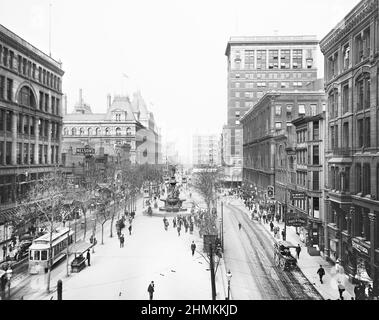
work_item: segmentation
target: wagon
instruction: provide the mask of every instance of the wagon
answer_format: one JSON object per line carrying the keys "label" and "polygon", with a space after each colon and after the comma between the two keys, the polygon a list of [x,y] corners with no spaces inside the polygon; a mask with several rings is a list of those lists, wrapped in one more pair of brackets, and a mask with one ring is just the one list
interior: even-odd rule
{"label": "wagon", "polygon": [[274,257],[275,265],[279,267],[283,270],[285,271],[289,271],[297,268],[297,261],[295,257],[293,257],[290,251],[291,248],[296,248],[296,246],[291,243],[287,241],[279,241],[274,243]]}

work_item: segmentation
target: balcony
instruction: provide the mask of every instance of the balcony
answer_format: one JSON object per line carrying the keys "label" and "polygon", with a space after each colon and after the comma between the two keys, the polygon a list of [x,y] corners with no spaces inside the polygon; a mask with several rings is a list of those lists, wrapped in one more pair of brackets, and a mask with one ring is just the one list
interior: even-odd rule
{"label": "balcony", "polygon": [[345,147],[343,148],[338,148],[330,149],[326,152],[331,153],[335,156],[338,156],[349,157],[353,156],[353,150],[351,148]]}

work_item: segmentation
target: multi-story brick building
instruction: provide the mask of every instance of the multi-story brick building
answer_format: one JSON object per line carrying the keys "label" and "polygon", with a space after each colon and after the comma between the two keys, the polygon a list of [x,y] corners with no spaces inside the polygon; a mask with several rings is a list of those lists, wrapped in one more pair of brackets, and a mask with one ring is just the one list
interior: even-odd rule
{"label": "multi-story brick building", "polygon": [[[321,191],[319,183],[317,191],[312,188],[317,185],[317,178],[320,179],[320,171],[322,171],[322,165],[319,160],[318,164],[311,162],[320,157],[320,139],[313,140],[316,136],[302,134],[303,139],[296,145],[297,131],[292,121],[297,120],[296,124],[300,121],[304,121],[306,130],[313,128],[309,132],[315,134],[317,126],[320,122],[318,116],[325,107],[325,102],[323,89],[318,91],[302,91],[272,92],[266,93],[260,101],[242,117],[244,157],[243,166],[243,179],[244,185],[253,186],[257,200],[267,204],[267,188],[272,185],[275,189],[276,212],[282,219],[287,205],[287,212],[292,212],[304,219],[304,235],[312,224],[311,220],[315,217],[319,220],[320,214],[317,209],[320,205]],[[303,200],[291,200],[291,194],[301,192],[305,195]],[[323,229],[318,220],[318,225],[316,229]],[[308,162],[308,157],[313,160]]]}
{"label": "multi-story brick building", "polygon": [[270,37],[266,36],[258,37],[232,37],[228,43],[226,53],[228,60],[228,93],[227,124],[223,129],[223,161],[225,169],[226,178],[229,182],[235,177],[240,184],[242,180],[242,161],[243,157],[242,136],[242,127],[239,121],[249,109],[253,107],[266,92],[277,90],[283,91],[302,90],[309,91],[317,77],[317,67],[316,54],[318,42],[315,36],[276,36]]}
{"label": "multi-story brick building", "polygon": [[[44,174],[52,170],[52,167],[60,163],[60,151],[62,116],[61,104],[62,98],[62,77],[64,73],[61,64],[0,24],[0,246],[10,240],[11,230],[8,222],[10,217],[17,208],[17,200],[26,192],[29,184],[38,179]],[[4,255],[0,253],[0,260]]]}
{"label": "multi-story brick building", "polygon": [[378,0],[363,0],[352,9],[339,24],[326,35],[320,43],[321,50],[325,57],[325,79],[328,101],[326,117],[326,154],[327,172],[325,188],[327,217],[325,233],[325,244],[328,257],[332,260],[340,259],[347,273],[352,277],[365,278],[374,283],[374,291],[378,292],[379,258],[379,233],[378,225],[379,203],[379,159],[378,108],[379,104],[378,89],[378,69],[379,41]]}

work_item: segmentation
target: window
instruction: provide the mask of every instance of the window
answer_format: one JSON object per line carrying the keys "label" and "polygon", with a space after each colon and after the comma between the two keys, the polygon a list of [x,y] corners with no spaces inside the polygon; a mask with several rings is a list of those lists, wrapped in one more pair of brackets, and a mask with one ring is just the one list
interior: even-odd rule
{"label": "window", "polygon": [[6,131],[11,132],[12,132],[12,112],[8,111],[6,111]]}
{"label": "window", "polygon": [[370,29],[368,28],[362,32],[357,35],[355,39],[355,46],[356,50],[355,61],[356,64],[361,62],[368,58],[370,53]]}
{"label": "window", "polygon": [[343,146],[345,149],[349,148],[349,124],[350,123],[346,122],[343,125]]}
{"label": "window", "polygon": [[363,196],[372,194],[371,193],[371,182],[370,184],[371,175],[370,164],[366,163],[363,166]]}
{"label": "window", "polygon": [[364,132],[363,123],[363,119],[360,119],[358,120],[357,121],[358,140],[358,147],[361,148],[364,146]]}
{"label": "window", "polygon": [[299,113],[298,111],[299,115],[305,115],[305,105],[299,105]]}
{"label": "window", "polygon": [[120,136],[121,134],[121,130],[118,126],[116,129],[116,136]]}
{"label": "window", "polygon": [[29,129],[30,131],[30,135],[34,136],[35,132],[34,123],[35,120],[33,116],[32,115],[29,119],[30,123]]}
{"label": "window", "polygon": [[356,108],[359,112],[359,110],[366,109],[370,107],[370,87],[371,83],[370,78],[370,74],[366,73],[360,77],[358,78],[356,83],[357,97],[357,106]]}
{"label": "window", "polygon": [[100,128],[98,126],[95,131],[95,135],[97,136],[101,134]]}
{"label": "window", "polygon": [[245,69],[249,69],[248,70],[254,69],[254,50],[245,50]]}
{"label": "window", "polygon": [[319,146],[313,146],[313,165],[319,165],[320,163],[319,158],[320,160],[319,153]]}
{"label": "window", "polygon": [[302,69],[302,62],[303,56],[302,49],[295,49],[294,51],[293,49],[292,61],[293,69]]}
{"label": "window", "polygon": [[22,87],[19,93],[19,103],[24,106],[29,106],[27,107],[35,108],[36,106],[36,101],[34,95],[32,91],[29,87],[25,86],[23,87]]}
{"label": "window", "polygon": [[314,121],[313,124],[313,140],[316,141],[320,139],[319,132],[319,121]]}
{"label": "window", "polygon": [[240,83],[238,82],[235,83],[235,88],[240,88]]}
{"label": "window", "polygon": [[51,96],[51,113],[54,114],[55,114],[55,97]]}
{"label": "window", "polygon": [[238,108],[240,108],[240,102],[238,101],[235,102],[235,107]]}
{"label": "window", "polygon": [[361,193],[362,191],[362,175],[361,164],[357,163],[356,166],[356,185],[355,183],[357,190],[356,188],[356,193]]}
{"label": "window", "polygon": [[[5,115],[5,111],[0,109],[0,131],[4,131],[4,123]],[[1,157],[0,160],[1,162]]]}
{"label": "window", "polygon": [[29,145],[28,143],[24,143],[23,158],[23,163],[26,164],[28,163],[29,157]]}
{"label": "window", "polygon": [[257,69],[266,69],[266,50],[257,50]]}
{"label": "window", "polygon": [[328,68],[328,81],[338,75],[338,52],[335,52],[335,53],[330,56],[329,56],[327,64]]}
{"label": "window", "polygon": [[366,117],[364,123],[364,143],[365,147],[369,148],[371,146],[370,131],[370,117]]}
{"label": "window", "polygon": [[314,191],[318,191],[320,189],[319,176],[319,172],[317,171],[313,171],[313,189]]}
{"label": "window", "polygon": [[110,130],[111,129],[107,128],[105,130],[105,135],[110,135]]}
{"label": "window", "polygon": [[235,92],[235,96],[236,98],[240,98],[240,92]]}
{"label": "window", "polygon": [[45,110],[43,111],[48,112],[49,97],[49,95],[47,94],[45,94],[45,101],[44,99],[45,105]]}
{"label": "window", "polygon": [[38,148],[38,158],[39,164],[42,164],[43,148],[41,143],[40,145],[39,143]]}
{"label": "window", "polygon": [[279,65],[279,55],[278,50],[269,50],[269,69],[278,69]]}
{"label": "window", "polygon": [[30,144],[30,164],[34,164],[34,154],[35,144]]}
{"label": "window", "polygon": [[72,130],[72,136],[75,136],[76,134],[76,128],[72,128],[71,132]]}
{"label": "window", "polygon": [[13,89],[13,80],[11,79],[7,79],[7,100],[12,101],[13,101],[12,97]]}
{"label": "window", "polygon": [[46,145],[43,146],[44,150],[44,163],[47,164],[48,154],[47,149],[48,151],[48,146]]}
{"label": "window", "polygon": [[343,69],[346,70],[349,68],[350,64],[350,45],[348,42],[343,48]]}
{"label": "window", "polygon": [[17,143],[16,146],[16,158],[17,164],[21,164],[22,159],[21,157],[22,147],[22,143]]}
{"label": "window", "polygon": [[275,107],[275,115],[277,116],[281,116],[282,109],[283,108],[279,105]]}
{"label": "window", "polygon": [[23,116],[20,112],[17,118],[17,132],[18,134],[22,134],[23,132],[22,133],[23,128],[22,124],[23,118]]}
{"label": "window", "polygon": [[329,93],[328,100],[329,110],[330,118],[332,119],[337,117],[338,115],[338,91],[336,88]]}
{"label": "window", "polygon": [[80,136],[84,135],[84,128],[80,128],[79,133]]}
{"label": "window", "polygon": [[240,111],[236,111],[235,113],[235,117],[239,118],[240,116]]}
{"label": "window", "polygon": [[8,49],[4,47],[3,56],[3,64],[6,68],[8,65]]}
{"label": "window", "polygon": [[276,122],[275,125],[275,129],[277,130],[281,130],[282,128],[282,122]]}
{"label": "window", "polygon": [[310,107],[310,112],[311,114],[309,115],[314,116],[317,114],[317,105],[311,104]]}
{"label": "window", "polygon": [[2,75],[0,75],[0,99],[4,99],[5,87],[5,77]]}
{"label": "window", "polygon": [[289,83],[287,82],[281,82],[281,88],[289,88]]}
{"label": "window", "polygon": [[344,84],[342,88],[342,102],[343,114],[347,113],[349,110],[349,86],[348,84]]}
{"label": "window", "polygon": [[280,68],[283,69],[290,69],[290,50],[281,50],[281,55]]}
{"label": "window", "polygon": [[131,128],[129,127],[127,127],[126,131],[126,135],[131,135]]}
{"label": "window", "polygon": [[5,163],[7,165],[11,164],[11,155],[12,143],[10,142],[6,142],[6,150],[5,154],[6,158]]}

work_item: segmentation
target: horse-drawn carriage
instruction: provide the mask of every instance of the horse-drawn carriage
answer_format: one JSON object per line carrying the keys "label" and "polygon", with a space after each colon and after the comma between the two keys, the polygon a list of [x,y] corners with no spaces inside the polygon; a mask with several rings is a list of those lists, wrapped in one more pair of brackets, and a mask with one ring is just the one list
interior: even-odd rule
{"label": "horse-drawn carriage", "polygon": [[285,271],[289,271],[297,268],[297,262],[296,258],[292,256],[290,249],[292,248],[296,248],[296,246],[291,243],[287,241],[278,241],[274,243],[274,259],[276,266],[280,267],[281,269]]}

